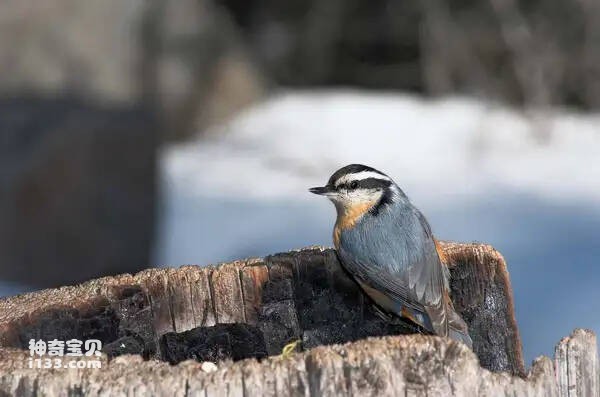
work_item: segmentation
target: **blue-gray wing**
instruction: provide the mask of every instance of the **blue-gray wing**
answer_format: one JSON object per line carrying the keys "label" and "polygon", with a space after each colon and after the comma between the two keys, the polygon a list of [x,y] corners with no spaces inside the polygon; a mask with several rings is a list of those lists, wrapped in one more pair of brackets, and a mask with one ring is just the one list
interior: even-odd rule
{"label": "blue-gray wing", "polygon": [[424,310],[429,307],[438,307],[443,310],[444,289],[447,285],[447,276],[438,256],[429,224],[418,210],[411,205],[404,205],[386,212],[359,221],[353,229],[342,231],[338,250],[340,257],[346,269],[359,280],[373,288],[384,293],[392,299],[417,310]]}

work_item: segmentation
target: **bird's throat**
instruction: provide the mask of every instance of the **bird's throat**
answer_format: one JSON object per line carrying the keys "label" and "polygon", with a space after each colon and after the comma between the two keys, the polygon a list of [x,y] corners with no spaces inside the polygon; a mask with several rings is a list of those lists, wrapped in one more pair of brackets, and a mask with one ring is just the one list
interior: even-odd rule
{"label": "bird's throat", "polygon": [[338,208],[338,213],[333,236],[335,246],[338,247],[341,233],[344,230],[352,228],[356,225],[357,221],[369,211],[377,203],[377,199],[372,201],[362,202],[359,204]]}

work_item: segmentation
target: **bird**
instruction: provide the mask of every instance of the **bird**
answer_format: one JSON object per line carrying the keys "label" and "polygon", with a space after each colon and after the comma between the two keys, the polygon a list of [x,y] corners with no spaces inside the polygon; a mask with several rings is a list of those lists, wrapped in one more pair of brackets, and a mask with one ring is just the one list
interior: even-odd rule
{"label": "bird", "polygon": [[384,313],[410,320],[430,333],[460,341],[472,348],[472,340],[469,335],[467,324],[455,310],[449,294],[449,282],[450,274],[438,242],[433,236],[431,228],[423,214],[418,210],[395,182],[386,174],[374,168],[360,164],[350,164],[334,172],[325,186],[310,188],[311,193],[324,196],[333,202],[338,214],[333,231],[333,239],[337,254],[342,265],[364,291]]}

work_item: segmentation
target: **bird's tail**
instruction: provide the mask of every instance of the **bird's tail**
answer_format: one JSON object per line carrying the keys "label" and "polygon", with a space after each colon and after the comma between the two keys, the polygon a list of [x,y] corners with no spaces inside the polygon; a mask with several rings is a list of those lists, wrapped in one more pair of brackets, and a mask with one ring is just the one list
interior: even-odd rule
{"label": "bird's tail", "polygon": [[436,334],[440,336],[447,336],[453,339],[464,343],[472,349],[472,340],[469,335],[467,325],[465,322],[455,310],[448,294],[445,291],[444,298],[440,300],[439,304],[426,307],[427,313],[430,319]]}
{"label": "bird's tail", "polygon": [[472,349],[472,340],[468,333],[451,328],[450,327],[449,337],[457,341],[459,341],[463,343]]}
{"label": "bird's tail", "polygon": [[451,307],[448,308],[449,320],[448,329],[449,331],[448,336],[455,340],[462,342],[472,349],[472,340],[468,332],[468,328],[465,322],[455,310]]}
{"label": "bird's tail", "polygon": [[456,311],[453,304],[447,291],[445,291],[444,298],[448,321],[448,336],[455,340],[465,343],[468,347],[472,349],[472,340],[470,336],[468,331],[468,327],[466,323],[463,319]]}

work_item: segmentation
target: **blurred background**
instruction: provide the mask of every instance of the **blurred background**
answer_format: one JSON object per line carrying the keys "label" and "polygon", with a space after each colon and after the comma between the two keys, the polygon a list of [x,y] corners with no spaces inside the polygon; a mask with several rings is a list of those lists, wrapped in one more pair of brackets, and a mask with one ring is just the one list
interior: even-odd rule
{"label": "blurred background", "polygon": [[334,170],[349,163],[365,163],[390,174],[428,218],[438,239],[489,242],[503,253],[509,265],[526,359],[551,352],[555,343],[577,326],[600,330],[600,108],[600,2],[593,0],[520,1],[516,0],[329,1],[216,0],[6,0],[0,6],[0,296],[73,283],[100,276],[140,270],[147,267],[213,263],[289,250],[315,244],[330,245],[335,210],[326,200],[309,194],[306,188],[324,183]]}

